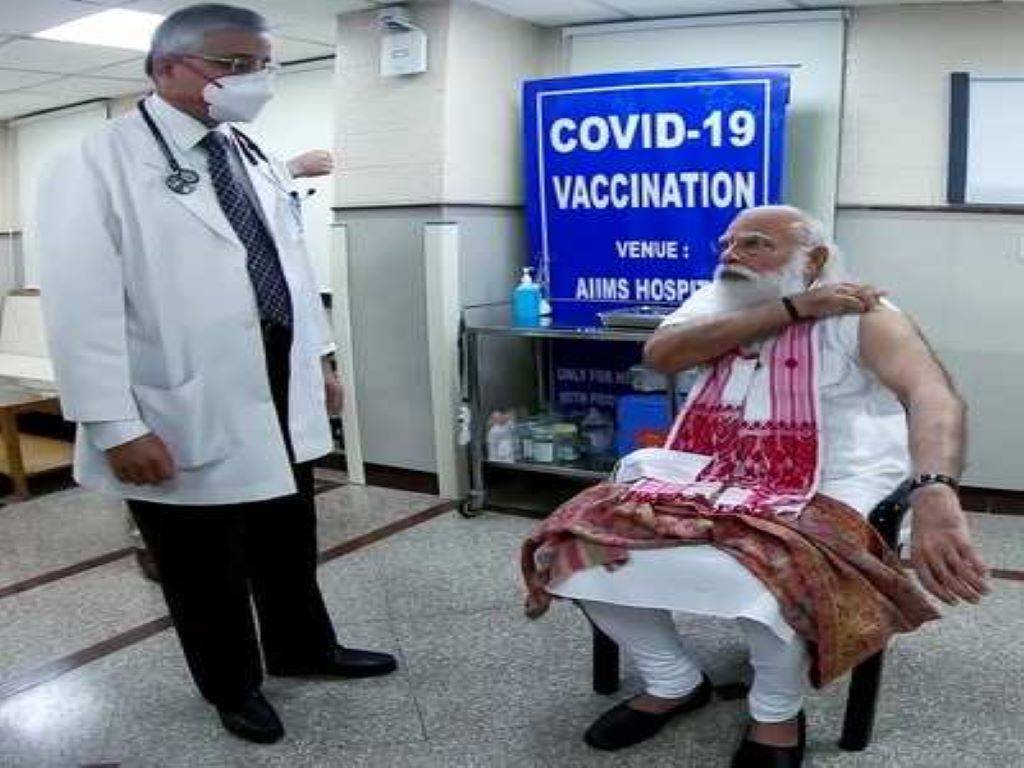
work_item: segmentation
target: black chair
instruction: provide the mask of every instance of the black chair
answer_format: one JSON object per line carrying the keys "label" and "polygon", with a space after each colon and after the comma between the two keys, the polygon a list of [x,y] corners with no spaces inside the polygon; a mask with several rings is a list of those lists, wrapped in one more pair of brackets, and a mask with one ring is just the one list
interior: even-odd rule
{"label": "black chair", "polygon": [[[881,651],[857,666],[852,673],[839,747],[848,751],[861,751],[870,743],[885,651]],[[617,692],[620,686],[620,656],[618,644],[591,622],[593,633],[593,687],[596,693],[607,695]],[[896,551],[901,523],[909,507],[910,481],[906,481],[874,508],[868,520],[891,548]],[[744,689],[726,685],[725,698],[733,698],[742,694]]]}

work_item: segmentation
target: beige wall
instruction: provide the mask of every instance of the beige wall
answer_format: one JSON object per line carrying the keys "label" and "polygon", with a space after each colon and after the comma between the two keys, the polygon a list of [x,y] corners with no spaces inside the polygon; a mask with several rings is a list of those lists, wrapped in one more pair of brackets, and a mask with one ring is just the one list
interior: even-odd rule
{"label": "beige wall", "polygon": [[[966,483],[980,486],[1023,490],[1019,458],[1024,447],[1024,410],[1007,406],[1024,376],[1024,341],[1016,330],[1021,323],[1020,286],[1024,284],[1024,262],[1019,257],[1024,236],[1024,218],[944,212],[841,210],[837,218],[837,236],[853,274],[887,287],[897,304],[916,317],[969,403],[970,437]],[[854,11],[849,28],[839,204],[945,206],[950,71],[1018,75],[1024,68],[1024,49],[1018,42],[1024,26],[1024,7],[1009,5],[933,6]]]}
{"label": "beige wall", "polygon": [[522,204],[522,160],[521,87],[524,80],[555,73],[560,69],[560,31],[546,30],[465,0],[455,0],[450,19],[445,110],[445,136],[444,201],[452,203]]}
{"label": "beige wall", "polygon": [[416,3],[413,9],[414,19],[428,35],[428,72],[410,77],[382,78],[379,74],[380,33],[375,11],[348,14],[338,17],[336,146],[339,152],[341,169],[337,176],[335,202],[342,207],[369,205],[434,203],[442,199],[444,154],[444,97],[446,77],[449,6],[447,2]]}
{"label": "beige wall", "polygon": [[0,296],[5,295],[10,289],[20,286],[22,269],[22,254],[20,234],[10,232],[17,229],[14,207],[18,198],[18,192],[14,170],[16,166],[15,158],[14,133],[6,124],[0,124]]}
{"label": "beige wall", "polygon": [[107,105],[108,117],[112,119],[124,116],[134,110],[138,101],[144,94],[134,94],[109,100]]}
{"label": "beige wall", "polygon": [[0,231],[17,229],[15,203],[18,197],[15,170],[16,164],[14,159],[16,154],[14,142],[14,133],[6,124],[0,124]]}
{"label": "beige wall", "polygon": [[337,142],[343,170],[338,175],[336,201],[342,207],[451,203],[521,204],[519,92],[523,80],[555,71],[560,49],[559,31],[539,28],[465,0],[429,0],[412,4],[413,19],[428,35],[428,71],[420,75],[388,78],[379,76],[380,33],[376,24],[376,12],[353,13],[339,17]]}
{"label": "beige wall", "polygon": [[[19,231],[22,227],[19,199],[21,195],[18,171],[17,142],[18,131],[16,125],[8,122],[0,124],[0,231],[11,229]],[[120,116],[132,110],[141,95],[137,94],[118,98],[107,100],[107,115],[112,118]],[[60,112],[53,113],[59,119]]]}
{"label": "beige wall", "polygon": [[1019,42],[1024,25],[1024,7],[1014,4],[956,6],[912,6],[896,8],[866,8],[853,11],[849,29],[839,197],[840,204],[897,204],[940,205],[945,203],[950,71],[969,71],[981,74],[1019,75],[1024,69],[1024,46]]}

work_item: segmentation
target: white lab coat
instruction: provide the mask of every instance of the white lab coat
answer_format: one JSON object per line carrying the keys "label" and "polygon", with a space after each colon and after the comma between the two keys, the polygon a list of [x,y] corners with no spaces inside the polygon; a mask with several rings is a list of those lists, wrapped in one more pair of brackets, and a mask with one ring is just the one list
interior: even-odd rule
{"label": "white lab coat", "polygon": [[[237,503],[288,495],[295,487],[269,387],[255,296],[246,266],[246,252],[221,209],[207,171],[205,151],[195,146],[207,129],[152,95],[146,104],[180,163],[200,173],[200,184],[191,195],[174,194],[164,185],[169,166],[138,110],[112,122],[52,163],[41,180],[36,237],[41,264],[42,299],[64,418],[81,423],[139,420],[168,444],[178,469],[174,479],[159,486],[125,485],[114,478],[104,453],[79,425],[75,457],[75,479],[84,486],[130,498],[185,505]],[[332,346],[285,166],[273,159],[276,180],[266,162],[246,167],[275,241],[292,300],[294,323],[289,400],[289,429],[297,461],[308,461],[329,452],[332,444],[325,403],[321,358]]]}

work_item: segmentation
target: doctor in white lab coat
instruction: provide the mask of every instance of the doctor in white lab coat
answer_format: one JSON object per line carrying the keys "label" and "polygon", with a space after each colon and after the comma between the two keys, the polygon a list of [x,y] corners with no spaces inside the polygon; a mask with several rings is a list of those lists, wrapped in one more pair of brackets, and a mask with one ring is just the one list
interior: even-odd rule
{"label": "doctor in white lab coat", "polygon": [[[156,31],[147,65],[157,90],[129,115],[110,122],[53,163],[41,181],[36,234],[41,260],[44,309],[65,418],[79,423],[74,476],[83,485],[125,497],[161,573],[164,592],[194,680],[230,732],[255,742],[272,742],[284,734],[280,721],[261,693],[261,653],[270,674],[324,674],[348,677],[386,674],[396,667],[392,656],[338,646],[315,578],[316,546],[311,462],[332,448],[326,400],[336,407],[340,388],[324,358],[333,348],[302,234],[301,210],[287,170],[229,124],[252,119],[272,94],[271,40],[261,15],[223,5],[200,5],[171,14]],[[249,599],[254,603],[261,636],[257,639]]]}

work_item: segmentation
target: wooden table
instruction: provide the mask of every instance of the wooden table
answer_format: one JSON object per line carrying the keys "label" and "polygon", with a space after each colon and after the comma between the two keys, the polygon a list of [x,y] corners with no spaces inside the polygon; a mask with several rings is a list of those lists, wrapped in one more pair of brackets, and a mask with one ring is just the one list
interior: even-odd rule
{"label": "wooden table", "polygon": [[47,437],[19,434],[17,416],[23,413],[60,413],[59,399],[56,390],[42,382],[37,385],[10,378],[0,377],[0,430],[3,442],[3,450],[0,454],[0,473],[7,475],[12,479],[15,497],[22,499],[29,498],[28,477],[68,467],[72,465],[73,447],[71,443]]}

